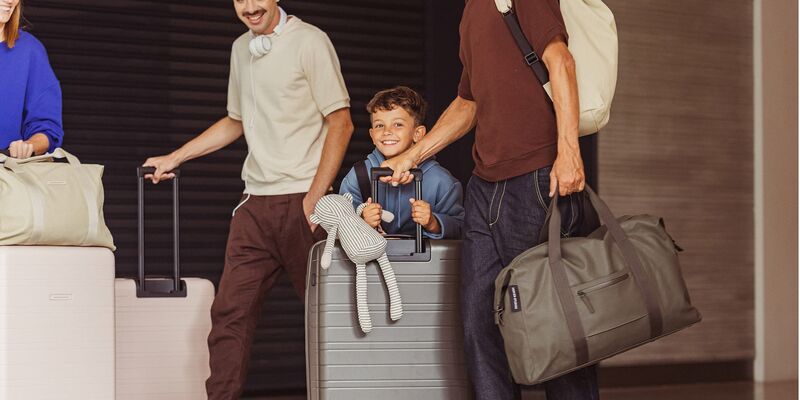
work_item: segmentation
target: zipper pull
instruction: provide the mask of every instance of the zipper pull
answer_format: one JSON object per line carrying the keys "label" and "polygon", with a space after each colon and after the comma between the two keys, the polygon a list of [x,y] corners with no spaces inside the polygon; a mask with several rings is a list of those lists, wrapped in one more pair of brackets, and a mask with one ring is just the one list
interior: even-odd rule
{"label": "zipper pull", "polygon": [[590,301],[586,293],[582,291],[579,291],[578,294],[580,298],[586,306],[590,313],[594,314],[595,310]]}

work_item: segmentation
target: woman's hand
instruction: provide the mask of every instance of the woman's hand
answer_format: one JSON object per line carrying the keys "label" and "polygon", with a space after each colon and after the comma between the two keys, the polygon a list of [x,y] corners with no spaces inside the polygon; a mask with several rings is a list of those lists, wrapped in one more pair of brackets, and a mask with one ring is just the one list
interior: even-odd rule
{"label": "woman's hand", "polygon": [[20,159],[24,159],[33,156],[34,152],[34,145],[22,140],[18,140],[10,143],[9,152],[10,157]]}

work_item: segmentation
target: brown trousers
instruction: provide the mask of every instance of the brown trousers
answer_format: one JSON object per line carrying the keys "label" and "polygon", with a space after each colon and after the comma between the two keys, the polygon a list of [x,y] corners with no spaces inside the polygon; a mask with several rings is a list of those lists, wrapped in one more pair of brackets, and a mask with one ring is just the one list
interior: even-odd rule
{"label": "brown trousers", "polygon": [[226,250],[224,269],[216,296],[211,309],[212,329],[208,339],[211,374],[206,383],[208,400],[234,400],[239,398],[246,378],[250,349],[264,298],[272,288],[282,269],[286,271],[300,299],[304,301],[308,255],[312,244],[327,237],[325,232],[320,226],[312,233],[306,221],[302,206],[303,193],[286,195],[266,196],[251,196],[238,207],[232,219]]}

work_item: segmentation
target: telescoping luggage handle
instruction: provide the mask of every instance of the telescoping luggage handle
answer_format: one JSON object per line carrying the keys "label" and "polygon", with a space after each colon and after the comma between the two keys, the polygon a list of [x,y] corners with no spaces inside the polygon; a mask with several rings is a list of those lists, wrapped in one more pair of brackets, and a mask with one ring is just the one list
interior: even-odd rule
{"label": "telescoping luggage handle", "polygon": [[187,297],[186,283],[180,279],[179,232],[179,186],[180,170],[170,171],[176,176],[172,179],[173,205],[173,248],[174,266],[172,279],[153,279],[147,281],[145,271],[145,236],[144,187],[145,175],[156,173],[154,167],[137,167],[138,187],[138,266],[137,297],[144,298]]}
{"label": "telescoping luggage handle", "polygon": [[[422,235],[422,226],[416,223],[413,248],[407,248],[402,245],[410,241],[402,240],[389,240],[387,251],[390,260],[405,261],[429,261],[430,253],[426,247]],[[390,168],[382,167],[376,167],[370,169],[370,175],[372,198],[377,202],[379,189],[378,180],[382,177],[390,176],[394,173]],[[409,171],[414,177],[415,193],[416,199],[422,199],[422,188],[423,174],[421,169],[416,168]]]}

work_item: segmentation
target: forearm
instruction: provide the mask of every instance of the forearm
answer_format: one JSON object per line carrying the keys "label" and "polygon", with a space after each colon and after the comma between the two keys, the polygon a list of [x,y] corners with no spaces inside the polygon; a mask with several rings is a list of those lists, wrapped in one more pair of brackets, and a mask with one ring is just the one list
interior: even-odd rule
{"label": "forearm", "polygon": [[241,122],[226,116],[214,124],[198,136],[190,141],[171,154],[177,158],[179,164],[183,163],[192,159],[200,157],[218,150],[232,143],[242,136],[243,132],[243,127]]}
{"label": "forearm", "polygon": [[33,155],[40,155],[45,153],[49,150],[50,144],[49,138],[46,134],[42,133],[36,133],[29,138],[26,142],[33,145]]}
{"label": "forearm", "polygon": [[544,59],[549,72],[552,97],[555,111],[558,134],[558,154],[568,151],[579,151],[579,119],[580,115],[579,97],[574,60],[563,42],[554,45],[560,47],[553,51],[553,56]]}
{"label": "forearm", "polygon": [[476,102],[457,97],[448,107],[441,116],[429,133],[421,140],[407,151],[414,159],[416,164],[420,164],[463,136],[471,130],[476,124],[477,107]]}
{"label": "forearm", "polygon": [[343,109],[335,112],[341,114],[334,117],[329,120],[328,132],[323,147],[319,167],[309,190],[309,195],[315,198],[319,198],[325,195],[328,191],[336,177],[342,162],[354,128],[350,118],[349,109]]}

